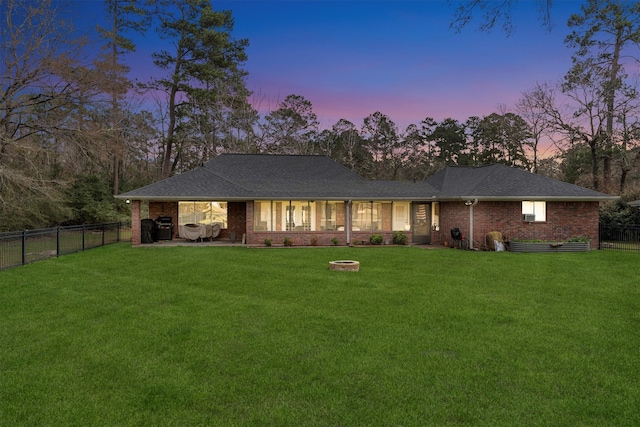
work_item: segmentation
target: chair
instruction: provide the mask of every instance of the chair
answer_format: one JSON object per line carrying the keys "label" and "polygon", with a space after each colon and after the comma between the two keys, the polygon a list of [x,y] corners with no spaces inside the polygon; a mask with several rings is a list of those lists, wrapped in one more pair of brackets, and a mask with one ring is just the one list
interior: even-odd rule
{"label": "chair", "polygon": [[451,237],[453,241],[453,246],[458,248],[461,249],[462,247],[462,243],[463,237],[459,229],[459,228],[456,227],[451,229],[450,234],[451,232]]}

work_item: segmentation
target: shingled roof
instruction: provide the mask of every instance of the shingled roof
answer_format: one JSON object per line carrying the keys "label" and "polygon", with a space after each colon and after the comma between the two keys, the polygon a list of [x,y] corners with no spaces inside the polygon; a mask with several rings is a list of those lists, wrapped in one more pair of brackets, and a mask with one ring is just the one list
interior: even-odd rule
{"label": "shingled roof", "polygon": [[538,175],[516,168],[500,165],[476,167],[447,167],[430,178],[421,182],[367,180],[326,156],[303,155],[223,154],[192,170],[126,193],[115,196],[121,199],[178,201],[183,200],[266,200],[270,199],[297,200],[410,200],[416,201],[473,199],[490,200],[554,200],[597,201],[615,198],[608,195]]}
{"label": "shingled roof", "polygon": [[437,190],[437,200],[477,199],[482,200],[547,200],[599,201],[615,199],[616,197],[539,175],[517,168],[499,164],[474,167],[454,166],[448,167],[435,174],[426,181]]}
{"label": "shingled roof", "polygon": [[245,200],[278,199],[288,200],[297,199],[337,200],[360,199],[411,199],[432,198],[435,192],[426,182],[375,181],[367,180],[326,156],[306,155],[222,154],[192,170],[117,196],[122,199],[155,200]]}

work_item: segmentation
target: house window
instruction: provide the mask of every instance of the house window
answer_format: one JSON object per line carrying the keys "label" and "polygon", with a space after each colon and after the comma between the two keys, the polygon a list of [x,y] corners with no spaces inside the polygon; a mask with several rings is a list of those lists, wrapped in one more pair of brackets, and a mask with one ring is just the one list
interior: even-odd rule
{"label": "house window", "polygon": [[352,212],[352,225],[354,231],[378,231],[382,230],[382,203],[370,201],[372,202],[354,202]]}
{"label": "house window", "polygon": [[343,219],[344,215],[344,202],[326,201],[322,202],[317,202],[317,210],[319,214],[319,229],[330,231],[337,230],[338,224],[338,214],[340,213]]}
{"label": "house window", "polygon": [[546,201],[522,201],[522,213],[524,219],[524,215],[533,215],[533,222],[542,222],[546,221]]}
{"label": "house window", "polygon": [[316,203],[312,201],[254,201],[254,231],[316,231]]}
{"label": "house window", "polygon": [[255,201],[254,204],[254,231],[272,231],[272,201]]}
{"label": "house window", "polygon": [[201,202],[189,201],[187,202],[178,202],[178,225],[195,224],[211,225],[215,223],[220,223],[223,229],[227,228],[227,202],[211,202],[213,201]]}

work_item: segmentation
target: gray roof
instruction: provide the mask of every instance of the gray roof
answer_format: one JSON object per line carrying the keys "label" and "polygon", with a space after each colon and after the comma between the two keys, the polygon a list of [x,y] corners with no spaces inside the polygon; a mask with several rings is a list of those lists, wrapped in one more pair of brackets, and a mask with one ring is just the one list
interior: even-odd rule
{"label": "gray roof", "polygon": [[455,166],[444,168],[426,181],[438,191],[437,200],[477,199],[482,200],[557,200],[588,201],[596,201],[616,199],[616,197],[532,173],[521,169],[500,164],[474,167]]}
{"label": "gray roof", "polygon": [[367,180],[326,156],[243,154],[223,154],[192,170],[126,193],[115,196],[121,199],[148,200],[255,200],[264,199],[301,200],[455,200],[475,198],[486,200],[535,199],[544,200],[556,199],[569,200],[604,200],[613,198],[605,194],[530,173],[523,170],[502,165],[495,165],[480,167],[447,167],[427,180],[419,182]]}
{"label": "gray roof", "polygon": [[223,154],[192,170],[117,196],[122,199],[157,200],[244,200],[277,199],[290,200],[294,199],[343,200],[354,199],[417,200],[427,195],[430,199],[436,191],[424,182],[376,181],[367,180],[326,156],[299,155],[227,154]]}

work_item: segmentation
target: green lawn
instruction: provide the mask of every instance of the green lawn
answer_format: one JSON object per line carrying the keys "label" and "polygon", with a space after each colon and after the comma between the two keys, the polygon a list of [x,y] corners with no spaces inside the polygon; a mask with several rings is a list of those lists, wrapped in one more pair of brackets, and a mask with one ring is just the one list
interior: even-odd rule
{"label": "green lawn", "polygon": [[[464,425],[499,426],[640,426],[640,290],[637,254],[597,251],[586,253],[524,254],[425,249],[405,247],[250,249],[239,247],[196,247],[132,248],[124,242],[0,272],[0,426],[130,426],[441,426]],[[328,271],[328,262],[341,259],[360,260],[360,273]]]}

